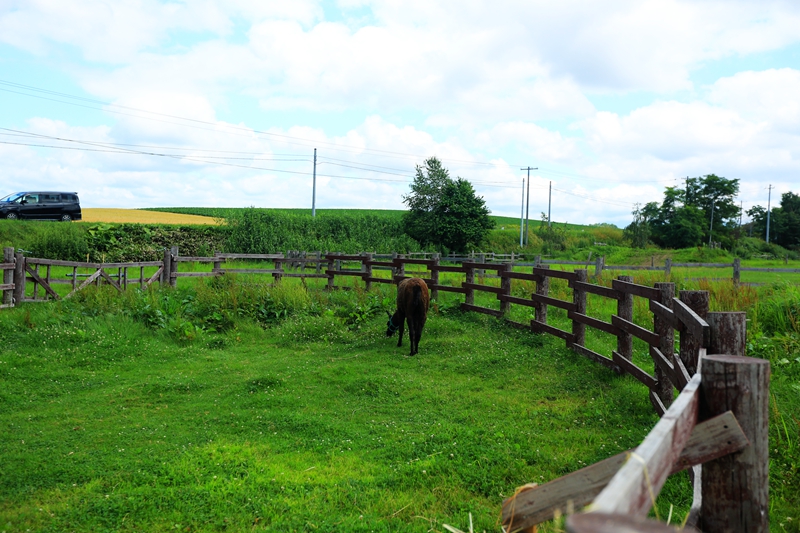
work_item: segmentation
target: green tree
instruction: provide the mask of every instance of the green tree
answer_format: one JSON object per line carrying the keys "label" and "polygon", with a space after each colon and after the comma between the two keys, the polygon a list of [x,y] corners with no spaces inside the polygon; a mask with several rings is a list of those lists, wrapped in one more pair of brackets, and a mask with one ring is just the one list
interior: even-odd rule
{"label": "green tree", "polygon": [[[795,248],[800,247],[800,195],[790,192],[782,194],[780,206],[771,208],[770,214],[770,241],[788,248]],[[751,217],[754,237],[766,238],[767,211],[763,206],[757,205],[747,210],[747,214]]]}
{"label": "green tree", "polygon": [[650,240],[651,230],[650,223],[651,219],[658,209],[657,204],[653,203],[649,203],[644,208],[640,208],[640,204],[637,203],[632,213],[634,217],[633,222],[623,230],[623,234],[632,244],[633,248],[645,248]]}
{"label": "green tree", "polygon": [[702,177],[686,179],[685,187],[667,187],[664,194],[664,200],[660,206],[654,203],[648,203],[642,211],[648,218],[652,241],[662,247],[681,248],[696,246],[710,239],[730,243],[730,236],[738,224],[740,208],[733,202],[739,190],[738,180],[725,178],[710,174]]}
{"label": "green tree", "polygon": [[765,238],[766,229],[767,211],[762,205],[756,205],[746,211],[746,213],[751,219],[750,225],[751,229],[751,236],[754,235],[757,237]]}
{"label": "green tree", "polygon": [[800,247],[800,195],[790,192],[782,193],[781,203],[780,208],[776,210],[774,215],[775,219],[775,242],[780,245],[789,248],[795,248]]}
{"label": "green tree", "polygon": [[468,181],[461,178],[452,179],[448,172],[437,158],[433,157],[426,160],[423,166],[417,166],[415,178],[411,185],[411,193],[403,196],[404,203],[410,208],[404,215],[403,220],[405,232],[424,246],[433,246],[440,250],[465,251],[470,245],[479,246],[495,223],[489,217],[489,212],[482,197],[477,196],[472,186]]}

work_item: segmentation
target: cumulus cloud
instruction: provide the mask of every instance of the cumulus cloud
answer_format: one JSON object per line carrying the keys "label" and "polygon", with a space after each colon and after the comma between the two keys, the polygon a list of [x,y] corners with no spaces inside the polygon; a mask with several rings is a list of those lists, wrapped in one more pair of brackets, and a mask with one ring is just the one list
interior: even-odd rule
{"label": "cumulus cloud", "polygon": [[[660,199],[664,185],[709,172],[742,179],[751,197],[763,188],[748,183],[766,179],[788,185],[800,169],[800,70],[780,67],[736,73],[698,87],[692,76],[717,60],[781,50],[800,41],[800,5],[782,1],[616,0],[595,5],[577,1],[514,0],[492,4],[436,0],[360,0],[271,2],[231,1],[81,0],[67,4],[44,0],[0,3],[0,44],[23,52],[42,70],[58,63],[62,74],[77,81],[90,97],[109,102],[107,125],[78,127],[84,117],[71,121],[30,109],[27,127],[48,135],[145,147],[138,151],[172,148],[177,158],[0,146],[13,181],[70,188],[79,183],[85,200],[107,205],[213,205],[308,206],[311,198],[311,152],[318,147],[318,206],[400,208],[415,166],[434,154],[455,174],[471,180],[494,212],[513,215],[519,210],[521,167],[540,166],[531,183],[539,212],[550,181],[554,181],[554,212],[572,221],[625,220],[633,203]],[[602,106],[604,96],[621,99],[632,93],[639,104],[611,108]],[[277,161],[277,154],[288,154],[299,161]]]}

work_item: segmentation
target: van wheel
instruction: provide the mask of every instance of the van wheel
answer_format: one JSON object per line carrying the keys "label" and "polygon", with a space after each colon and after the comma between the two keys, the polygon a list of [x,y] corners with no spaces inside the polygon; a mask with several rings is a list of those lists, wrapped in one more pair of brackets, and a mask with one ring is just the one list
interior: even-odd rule
{"label": "van wheel", "polygon": [[17,214],[12,212],[10,213],[8,213],[5,218],[10,220],[14,220],[18,218]]}
{"label": "van wheel", "polygon": [[62,214],[61,219],[59,219],[63,222],[68,222],[72,221],[72,219],[71,215],[67,214]]}

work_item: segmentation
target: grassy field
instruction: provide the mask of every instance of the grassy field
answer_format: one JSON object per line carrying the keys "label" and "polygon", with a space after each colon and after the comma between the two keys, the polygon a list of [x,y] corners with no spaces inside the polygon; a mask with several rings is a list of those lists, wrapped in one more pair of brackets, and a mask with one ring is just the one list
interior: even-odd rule
{"label": "grassy field", "polygon": [[[362,531],[442,531],[445,523],[467,530],[470,512],[477,531],[497,531],[501,501],[522,483],[549,480],[636,445],[656,422],[642,385],[628,377],[619,377],[564,348],[562,340],[515,330],[492,318],[457,311],[459,297],[445,294],[434,304],[418,358],[384,337],[385,311],[392,307],[394,288],[326,292],[288,280],[274,288],[252,276],[231,276],[202,281],[181,279],[177,290],[118,293],[93,287],[73,300],[0,311],[0,384],[1,464],[0,530]],[[749,352],[773,362],[770,433],[772,530],[796,531],[800,503],[797,443],[800,436],[800,331],[789,306],[799,299],[795,288],[744,289],[734,298],[723,284],[712,284],[712,310],[749,309]],[[681,521],[692,498],[685,474],[672,477],[657,503],[662,520],[673,508],[673,523]],[[616,309],[607,299],[589,296],[589,315],[607,319]],[[604,354],[616,347],[612,337],[590,331],[588,346]],[[646,326],[649,312],[638,298],[634,319]],[[636,344],[635,362],[652,369],[643,345]],[[566,329],[567,316],[551,307],[550,321]],[[514,305],[511,319],[529,320],[531,310]],[[567,299],[568,287],[555,281],[551,294]],[[478,296],[478,305],[498,306],[492,296]],[[530,284],[515,284],[514,293],[531,292]]]}

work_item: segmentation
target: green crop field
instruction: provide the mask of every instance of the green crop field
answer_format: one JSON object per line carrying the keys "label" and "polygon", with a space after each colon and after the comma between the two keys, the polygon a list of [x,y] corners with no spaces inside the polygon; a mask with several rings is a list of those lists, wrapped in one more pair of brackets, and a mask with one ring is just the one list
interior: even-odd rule
{"label": "green crop field", "polygon": [[[434,304],[416,358],[385,336],[385,312],[393,307],[394,287],[384,285],[367,293],[352,280],[352,290],[325,292],[313,281],[286,280],[272,287],[264,277],[234,275],[203,280],[181,278],[177,289],[117,292],[109,287],[90,287],[65,301],[0,310],[0,447],[3,451],[0,509],[0,531],[131,530],[162,531],[444,531],[444,523],[467,530],[471,514],[476,531],[498,531],[501,502],[523,483],[547,481],[637,445],[657,421],[643,386],[629,377],[620,377],[564,348],[562,340],[512,328],[499,319],[458,311],[458,296],[445,294]],[[797,442],[800,435],[800,328],[796,319],[799,291],[788,285],[732,290],[731,284],[710,283],[712,310],[746,309],[750,315],[748,352],[772,362],[770,441],[771,526],[775,531],[796,531],[800,501]],[[659,518],[680,524],[692,499],[686,474],[672,476],[656,502]],[[589,315],[607,319],[617,308],[609,300],[589,295]],[[587,346],[604,354],[616,347],[612,336],[590,332]],[[647,327],[648,311],[638,298],[633,319]],[[635,362],[651,370],[644,346],[636,344]],[[554,279],[551,295],[567,299],[570,289]],[[531,310],[514,305],[510,318],[525,322]],[[552,308],[548,320],[566,328],[566,315]],[[495,297],[479,295],[476,304],[497,308]],[[531,292],[532,285],[515,281],[514,294]],[[551,522],[542,531],[560,531],[563,526]]]}

